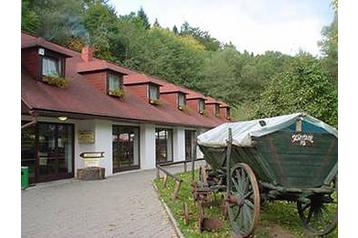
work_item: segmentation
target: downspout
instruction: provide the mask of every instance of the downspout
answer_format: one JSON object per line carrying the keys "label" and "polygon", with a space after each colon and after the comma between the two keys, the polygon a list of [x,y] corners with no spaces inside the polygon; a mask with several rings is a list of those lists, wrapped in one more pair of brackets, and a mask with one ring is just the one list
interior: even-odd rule
{"label": "downspout", "polygon": [[23,129],[37,123],[38,119],[37,116],[38,116],[36,112],[32,111],[29,111],[29,112],[32,117],[32,121],[29,122],[21,126],[21,129]]}

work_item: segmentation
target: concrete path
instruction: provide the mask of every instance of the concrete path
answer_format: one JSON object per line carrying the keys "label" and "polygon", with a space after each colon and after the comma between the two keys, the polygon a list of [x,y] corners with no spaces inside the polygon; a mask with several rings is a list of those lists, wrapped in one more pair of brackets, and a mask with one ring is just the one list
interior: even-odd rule
{"label": "concrete path", "polygon": [[[79,238],[84,237],[88,238],[92,237],[96,238],[125,237],[148,237],[165,238],[176,237],[175,232],[160,201],[152,185],[152,180],[155,176],[155,170],[150,170],[116,175],[100,181],[81,181],[74,179],[51,182],[38,185],[22,192],[22,238],[28,238],[32,237],[41,238],[61,238],[74,237]],[[179,170],[176,166],[173,170]]]}

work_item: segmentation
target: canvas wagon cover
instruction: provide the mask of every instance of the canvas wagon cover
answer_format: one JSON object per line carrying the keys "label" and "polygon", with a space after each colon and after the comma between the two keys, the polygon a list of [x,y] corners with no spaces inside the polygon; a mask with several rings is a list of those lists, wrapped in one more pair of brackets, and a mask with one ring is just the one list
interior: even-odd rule
{"label": "canvas wagon cover", "polygon": [[231,128],[232,130],[233,144],[239,146],[244,147],[248,147],[252,146],[252,137],[260,137],[269,134],[287,127],[291,125],[297,121],[297,119],[301,119],[303,122],[307,122],[322,129],[338,138],[338,131],[333,127],[313,117],[303,113],[295,113],[293,114],[280,116],[255,120],[238,122],[225,123],[198,136],[198,144],[200,145],[212,147],[221,147],[226,146],[226,141],[228,138],[228,129]]}

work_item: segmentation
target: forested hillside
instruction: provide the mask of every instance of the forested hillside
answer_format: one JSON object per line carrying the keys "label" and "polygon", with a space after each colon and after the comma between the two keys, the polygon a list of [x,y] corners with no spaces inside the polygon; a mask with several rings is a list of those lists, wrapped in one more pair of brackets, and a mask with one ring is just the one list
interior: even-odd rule
{"label": "forested hillside", "polygon": [[245,51],[240,53],[231,42],[221,42],[208,32],[184,22],[181,26],[175,26],[171,29],[161,27],[158,19],[151,25],[144,10],[140,9],[127,15],[118,15],[113,7],[103,0],[22,0],[22,30],[42,37],[66,46],[78,51],[85,45],[90,45],[95,48],[95,53],[97,57],[116,62],[132,69],[141,71],[199,91],[227,102],[233,107],[234,119],[244,119],[271,116],[300,111],[305,111],[337,127],[337,121],[338,45],[338,19],[337,12],[338,4],[335,0],[332,5],[336,11],[336,15],[331,25],[322,29],[322,40],[318,42],[322,52],[322,57],[316,58],[303,51],[294,57],[277,52],[268,51],[260,56]]}

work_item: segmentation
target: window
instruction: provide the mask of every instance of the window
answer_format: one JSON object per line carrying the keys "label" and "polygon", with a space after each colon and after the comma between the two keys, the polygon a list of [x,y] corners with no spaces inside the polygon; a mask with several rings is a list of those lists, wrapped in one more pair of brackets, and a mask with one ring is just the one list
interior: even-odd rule
{"label": "window", "polygon": [[113,92],[117,90],[121,89],[122,85],[122,81],[120,75],[111,73],[107,73],[108,90],[108,92]]}
{"label": "window", "polygon": [[203,99],[200,99],[199,102],[199,113],[203,113],[205,109],[205,103]]}
{"label": "window", "polygon": [[229,119],[230,121],[231,116],[231,112],[229,107],[225,109],[227,110],[227,119]]}
{"label": "window", "polygon": [[220,114],[220,109],[218,104],[215,104],[215,116],[217,116],[217,118]]}
{"label": "window", "polygon": [[156,128],[156,133],[155,131],[156,139],[156,163],[163,163],[173,161],[173,151],[172,134],[172,130],[170,129],[160,128]]}
{"label": "window", "polygon": [[42,75],[45,76],[63,76],[63,68],[62,59],[50,56],[43,56],[42,59]]}
{"label": "window", "polygon": [[158,86],[153,84],[149,84],[149,99],[152,100],[158,100],[159,98],[159,88]]}
{"label": "window", "polygon": [[178,96],[178,106],[181,111],[186,104],[186,101],[185,94],[181,93],[179,93]]}

